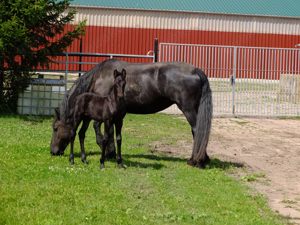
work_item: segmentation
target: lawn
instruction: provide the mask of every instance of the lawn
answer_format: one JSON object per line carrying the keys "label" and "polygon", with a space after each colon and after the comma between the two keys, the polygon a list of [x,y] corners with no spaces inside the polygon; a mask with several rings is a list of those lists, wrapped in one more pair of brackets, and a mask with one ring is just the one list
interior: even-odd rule
{"label": "lawn", "polygon": [[[106,168],[103,172],[99,168],[99,150],[95,142],[95,137],[91,126],[87,134],[86,145],[88,155],[89,165],[83,165],[78,154],[73,167],[68,164],[68,150],[63,157],[51,157],[49,146],[51,135],[51,118],[30,118],[14,116],[0,116],[0,224],[73,224],[131,224],[214,224],[256,224],[285,224],[283,220],[269,209],[263,197],[253,194],[244,184],[229,176],[227,171],[234,170],[234,165],[214,159],[206,170],[189,167],[184,158],[161,154],[151,151],[151,143],[160,142],[174,147],[179,140],[191,140],[189,125],[182,118],[160,114],[144,116],[127,115],[125,120],[123,134],[123,156],[127,169],[118,169],[114,161],[106,162]],[[79,152],[78,138],[76,140],[75,152]]]}

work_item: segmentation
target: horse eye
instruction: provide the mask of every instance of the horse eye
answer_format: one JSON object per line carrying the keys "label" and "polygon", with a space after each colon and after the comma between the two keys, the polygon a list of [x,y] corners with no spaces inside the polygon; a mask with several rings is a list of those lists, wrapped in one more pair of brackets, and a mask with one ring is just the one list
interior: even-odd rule
{"label": "horse eye", "polygon": [[54,131],[57,132],[58,128],[54,128]]}

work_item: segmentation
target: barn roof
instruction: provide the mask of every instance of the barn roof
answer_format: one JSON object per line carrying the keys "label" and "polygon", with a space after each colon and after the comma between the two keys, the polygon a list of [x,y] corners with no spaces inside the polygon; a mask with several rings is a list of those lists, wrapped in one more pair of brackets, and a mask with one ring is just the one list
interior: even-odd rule
{"label": "barn roof", "polygon": [[72,6],[91,7],[107,8],[126,9],[148,10],[163,11],[168,11],[191,12],[223,14],[246,15],[281,17],[285,17],[300,18],[300,0],[134,0],[84,0],[74,0],[70,2]]}

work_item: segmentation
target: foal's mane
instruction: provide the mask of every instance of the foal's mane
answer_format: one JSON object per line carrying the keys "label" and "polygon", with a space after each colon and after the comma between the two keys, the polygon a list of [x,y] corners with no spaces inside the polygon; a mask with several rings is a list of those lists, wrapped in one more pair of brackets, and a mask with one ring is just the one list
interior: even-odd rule
{"label": "foal's mane", "polygon": [[65,122],[72,116],[73,110],[75,106],[76,97],[81,94],[88,91],[91,86],[94,74],[98,72],[101,64],[98,64],[98,65],[78,78],[70,89],[65,93],[64,98],[60,106],[60,119]]}

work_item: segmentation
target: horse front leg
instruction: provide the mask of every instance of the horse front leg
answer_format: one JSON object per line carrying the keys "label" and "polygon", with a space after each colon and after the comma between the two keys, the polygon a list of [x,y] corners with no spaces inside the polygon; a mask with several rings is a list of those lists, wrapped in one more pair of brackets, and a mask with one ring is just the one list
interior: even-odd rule
{"label": "horse front leg", "polygon": [[95,121],[94,120],[93,127],[95,132],[96,138],[96,142],[97,144],[100,148],[102,151],[102,144],[103,136],[100,130],[101,124],[101,122]]}
{"label": "horse front leg", "polygon": [[79,126],[81,122],[81,120],[80,116],[76,115],[74,115],[73,125],[73,129],[71,130],[70,145],[70,152],[69,161],[72,166],[74,163],[74,142],[76,137],[76,133]]}
{"label": "horse front leg", "polygon": [[74,163],[74,143],[76,135],[76,133],[74,132],[75,134],[72,134],[72,135],[70,143],[70,150],[69,161],[72,166]]}
{"label": "horse front leg", "polygon": [[114,139],[114,126],[111,126],[109,130],[109,136],[108,143],[106,151],[106,158],[111,159],[117,158],[116,157],[116,151]]}
{"label": "horse front leg", "polygon": [[84,144],[86,130],[88,129],[90,121],[89,119],[85,119],[84,121],[83,119],[83,123],[80,130],[78,134],[79,136],[80,145],[81,151],[81,161],[86,164],[88,164],[88,161],[86,160],[86,156]]}
{"label": "horse front leg", "polygon": [[123,119],[118,120],[115,124],[116,132],[117,149],[117,154],[116,158],[118,165],[119,168],[126,168],[123,164],[122,156],[121,153],[122,137],[121,133],[123,124]]}
{"label": "horse front leg", "polygon": [[102,141],[102,149],[100,161],[100,169],[104,169],[105,168],[104,164],[105,160],[105,155],[106,157],[105,153],[108,145],[109,139],[109,131],[111,124],[110,126],[110,121],[107,120],[106,122],[105,120],[104,133]]}

